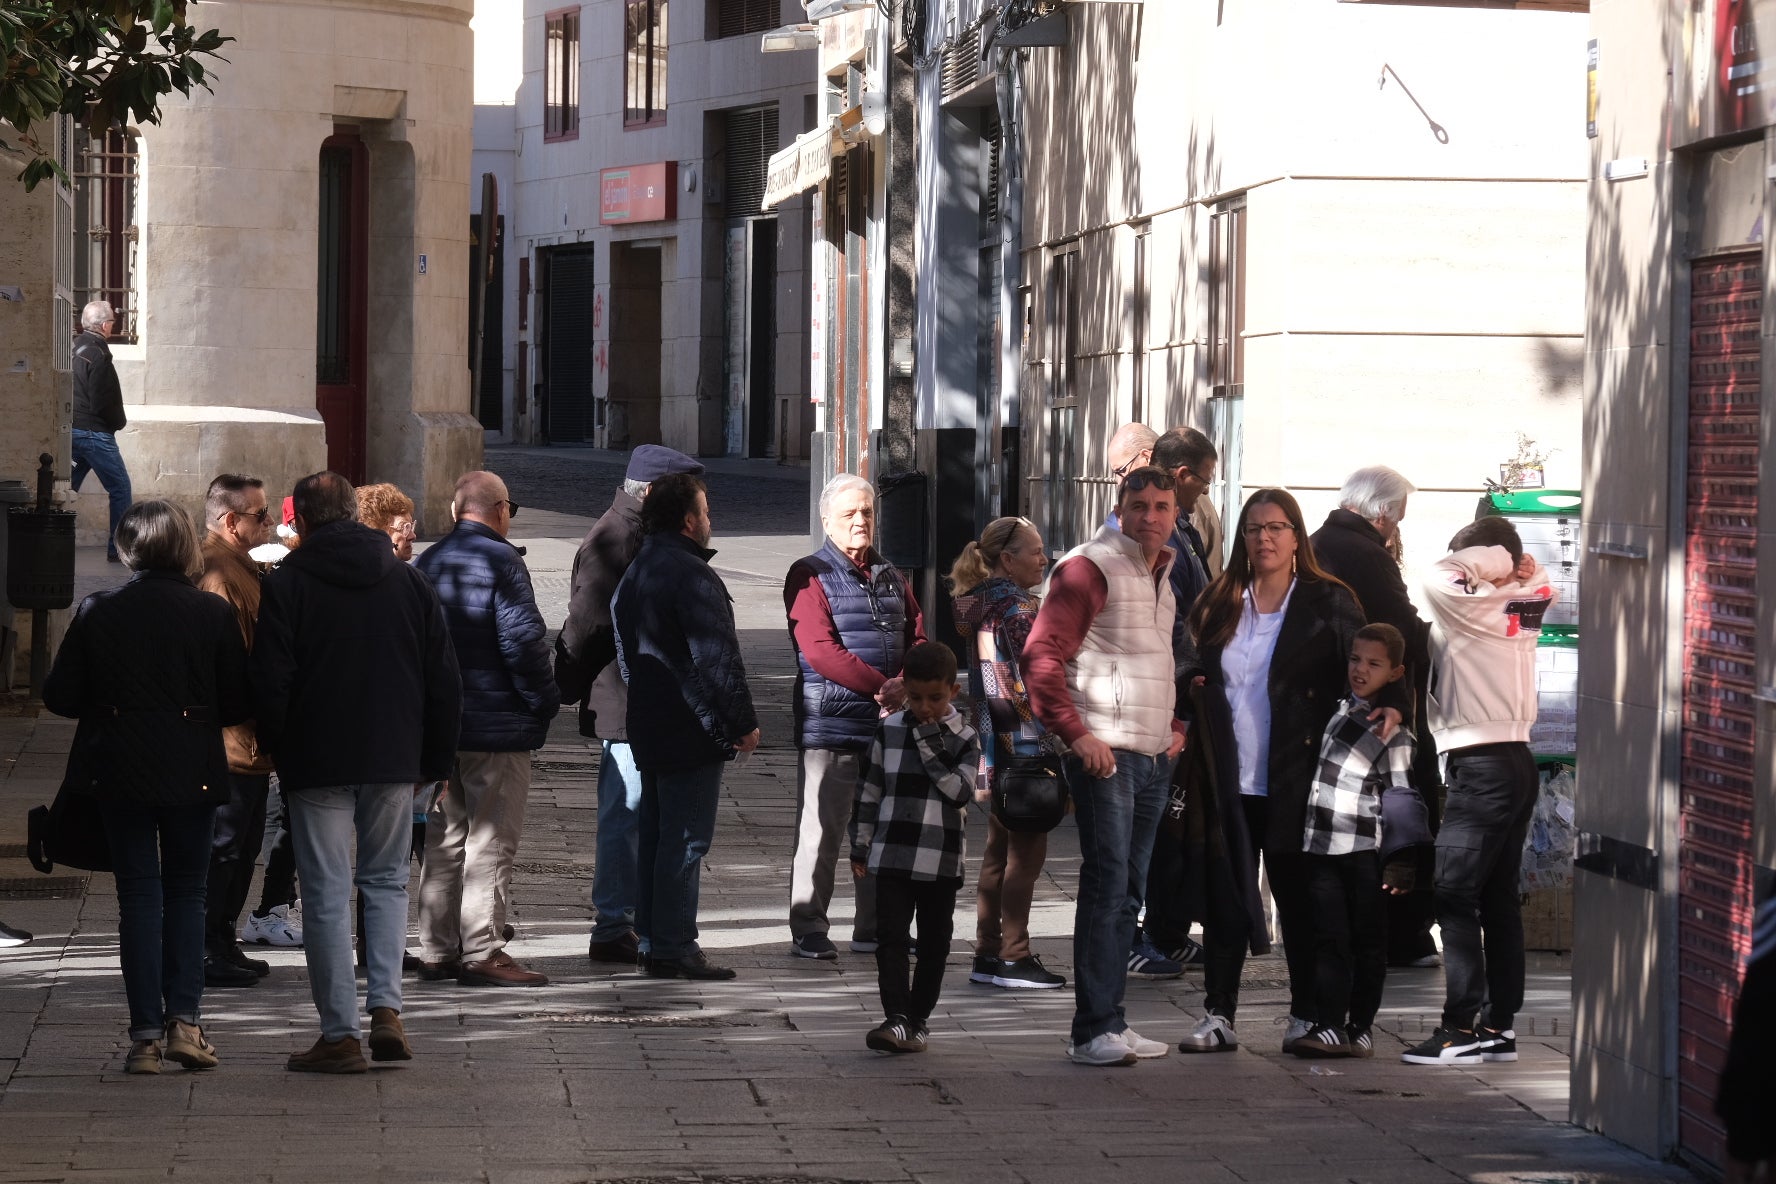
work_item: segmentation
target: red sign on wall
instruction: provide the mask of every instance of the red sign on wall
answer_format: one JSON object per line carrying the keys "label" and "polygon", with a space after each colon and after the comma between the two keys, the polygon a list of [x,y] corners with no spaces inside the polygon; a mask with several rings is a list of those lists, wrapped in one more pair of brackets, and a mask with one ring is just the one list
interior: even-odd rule
{"label": "red sign on wall", "polygon": [[678,173],[676,160],[600,171],[600,223],[608,225],[675,220]]}

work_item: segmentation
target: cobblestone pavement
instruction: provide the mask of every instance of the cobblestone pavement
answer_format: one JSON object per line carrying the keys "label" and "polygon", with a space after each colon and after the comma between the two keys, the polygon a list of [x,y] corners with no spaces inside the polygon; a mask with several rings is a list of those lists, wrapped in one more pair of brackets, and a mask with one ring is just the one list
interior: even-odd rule
{"label": "cobblestone pavement", "polygon": [[[0,708],[0,917],[39,934],[32,946],[0,952],[0,1182],[149,1180],[430,1182],[913,1181],[995,1184],[1130,1180],[1530,1184],[1593,1184],[1691,1178],[1565,1123],[1570,1019],[1567,966],[1551,956],[1535,962],[1518,1064],[1443,1070],[1401,1066],[1396,1052],[1436,1023],[1440,973],[1404,971],[1391,978],[1376,1060],[1316,1065],[1279,1054],[1285,971],[1274,956],[1251,961],[1236,1054],[1195,1058],[1173,1055],[1124,1070],[1081,1069],[1063,1059],[1070,992],[1011,993],[967,984],[972,898],[964,892],[943,998],[926,1055],[891,1058],[865,1050],[862,1035],[877,1018],[873,960],[846,952],[829,964],[788,958],[786,915],[796,761],[789,740],[790,665],[776,590],[785,564],[805,546],[797,525],[743,538],[723,530],[724,498],[714,496],[719,567],[732,587],[752,681],[762,706],[765,747],[728,775],[702,892],[703,941],[713,957],[740,970],[734,983],[659,982],[586,962],[597,752],[562,719],[539,755],[515,881],[516,956],[551,975],[551,986],[520,992],[408,981],[405,1012],[417,1059],[351,1079],[287,1074],[282,1060],[316,1035],[300,951],[258,950],[275,968],[260,986],[205,994],[206,1026],[224,1061],[215,1071],[126,1078],[114,891],[107,876],[75,877],[60,898],[22,895],[53,886],[20,859],[25,809],[54,794],[74,725],[12,704]],[[550,624],[559,624],[567,563],[589,520],[545,505],[511,467],[514,496],[527,505],[515,536],[527,547]],[[1071,900],[1079,859],[1071,823],[1055,832],[1033,919],[1036,948],[1050,967],[1071,976]],[[1200,975],[1129,986],[1130,1022],[1147,1036],[1175,1042],[1201,1013]],[[81,554],[86,587],[116,578],[99,554]],[[851,903],[843,888],[833,912],[842,939]],[[773,470],[755,484],[802,489]]]}

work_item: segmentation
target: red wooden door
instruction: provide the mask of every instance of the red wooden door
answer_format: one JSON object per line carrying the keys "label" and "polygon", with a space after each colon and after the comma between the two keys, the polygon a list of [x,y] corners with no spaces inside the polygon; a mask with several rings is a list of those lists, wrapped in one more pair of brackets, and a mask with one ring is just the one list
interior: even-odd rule
{"label": "red wooden door", "polygon": [[1751,838],[1753,813],[1756,535],[1763,272],[1756,254],[1698,261],[1692,271],[1684,669],[1679,862],[1679,1142],[1689,1153],[1715,1164],[1724,1163],[1724,1135],[1712,1107],[1743,963],[1748,954],[1752,900]]}
{"label": "red wooden door", "polygon": [[329,468],[360,484],[367,478],[367,414],[366,361],[368,153],[355,132],[343,132],[326,138],[320,150],[319,173],[316,388],[316,405],[326,427]]}

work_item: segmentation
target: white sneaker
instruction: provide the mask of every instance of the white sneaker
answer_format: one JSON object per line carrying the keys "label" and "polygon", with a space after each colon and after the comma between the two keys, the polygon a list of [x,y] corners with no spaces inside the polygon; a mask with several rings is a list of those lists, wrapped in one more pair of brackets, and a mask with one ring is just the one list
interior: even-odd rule
{"label": "white sneaker", "polygon": [[1287,1025],[1282,1042],[1281,1051],[1286,1054],[1294,1053],[1296,1043],[1313,1031],[1316,1025],[1312,1021],[1292,1015],[1287,1016]]}
{"label": "white sneaker", "polygon": [[1122,1066],[1135,1064],[1138,1056],[1124,1041],[1120,1033],[1103,1033],[1082,1045],[1069,1044],[1067,1048],[1068,1058],[1075,1063],[1094,1066]]}
{"label": "white sneaker", "polygon": [[1235,1050],[1238,1046],[1238,1039],[1231,1021],[1217,1013],[1209,1012],[1189,1036],[1185,1037],[1179,1044],[1179,1051],[1186,1053],[1209,1053]]}
{"label": "white sneaker", "polygon": [[275,906],[265,918],[250,912],[241,932],[242,943],[294,948],[303,946],[303,934],[300,915],[286,906]]}
{"label": "white sneaker", "polygon": [[1169,1046],[1163,1043],[1147,1039],[1141,1036],[1131,1028],[1127,1028],[1121,1034],[1124,1043],[1140,1059],[1152,1059],[1165,1056],[1169,1051]]}

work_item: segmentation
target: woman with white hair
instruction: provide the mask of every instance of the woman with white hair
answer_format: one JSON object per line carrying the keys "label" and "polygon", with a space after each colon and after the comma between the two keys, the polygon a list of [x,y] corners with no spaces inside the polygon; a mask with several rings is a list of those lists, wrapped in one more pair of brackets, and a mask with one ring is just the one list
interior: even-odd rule
{"label": "woman with white hair", "polygon": [[[1411,602],[1397,559],[1399,528],[1415,486],[1396,470],[1380,465],[1358,469],[1347,478],[1340,492],[1340,504],[1311,539],[1322,567],[1354,591],[1369,622],[1393,625],[1406,638],[1406,663],[1416,711],[1413,778],[1435,821],[1438,811],[1436,746],[1426,725],[1425,692],[1429,669],[1429,626]],[[1388,899],[1388,958],[1390,965],[1427,967],[1439,964],[1438,950],[1430,932],[1434,911],[1431,887],[1432,875],[1427,856],[1415,892]]]}

